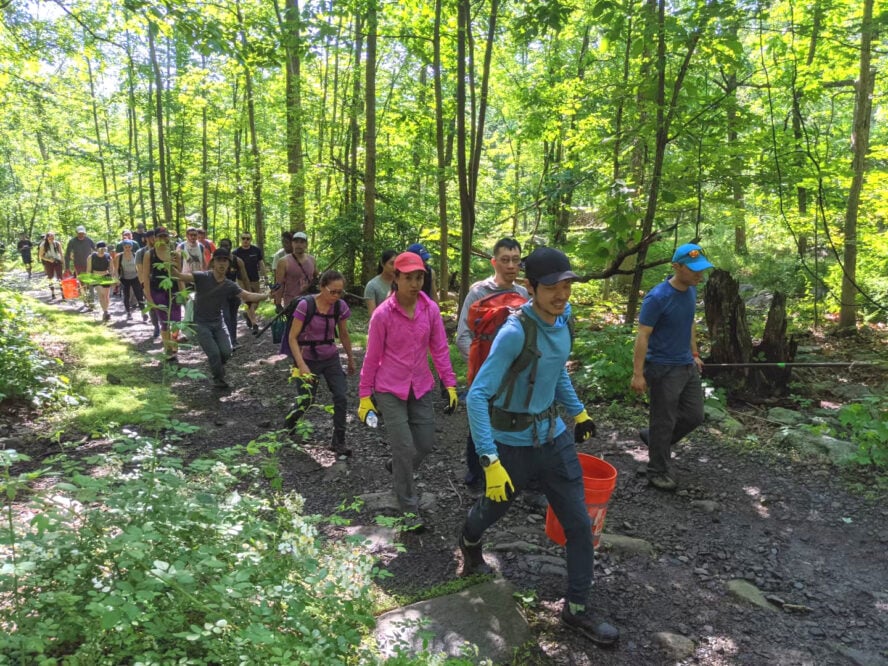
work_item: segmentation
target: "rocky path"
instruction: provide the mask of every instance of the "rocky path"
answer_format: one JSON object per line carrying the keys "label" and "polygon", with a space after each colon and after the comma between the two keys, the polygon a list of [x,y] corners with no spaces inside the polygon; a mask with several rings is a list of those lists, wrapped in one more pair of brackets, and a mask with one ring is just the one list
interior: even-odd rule
{"label": "rocky path", "polygon": [[[618,649],[603,652],[561,626],[557,619],[564,583],[563,549],[545,538],[543,511],[522,498],[487,537],[488,560],[528,601],[522,611],[535,640],[514,659],[515,664],[855,664],[871,666],[888,663],[888,505],[852,494],[830,465],[795,460],[791,455],[744,453],[709,422],[678,448],[676,461],[681,490],[673,495],[652,490],[638,472],[647,454],[635,435],[643,413],[628,410],[617,420],[592,407],[599,423],[599,437],[580,449],[605,458],[620,471],[596,564],[595,602],[623,633]],[[438,447],[419,474],[431,532],[401,537],[403,550],[383,540],[375,546],[379,562],[394,575],[383,584],[391,593],[414,594],[457,578],[456,535],[472,498],[462,483],[466,412],[444,417],[440,400],[438,415]],[[228,374],[234,390],[220,394],[205,381],[176,378],[174,386],[189,409],[185,419],[202,427],[186,446],[190,453],[246,441],[282,423],[292,391],[286,382],[287,366],[277,359],[268,334],[256,340],[241,327],[243,345],[235,354]],[[336,461],[327,448],[330,417],[318,409],[309,416],[316,430],[303,447],[286,448],[281,459],[285,486],[303,494],[309,512],[331,513],[344,502],[361,495],[369,502],[361,511],[348,513],[355,525],[373,526],[377,513],[384,512],[390,482],[382,464],[388,455],[383,430],[368,430],[350,416],[348,439],[356,454],[348,461]],[[155,360],[150,324],[123,320],[120,299],[112,299],[112,327]],[[184,367],[206,370],[203,355],[198,349],[180,353]],[[356,378],[350,379],[355,405]],[[345,530],[338,528],[329,532],[336,538]],[[319,401],[330,401],[324,388]]]}

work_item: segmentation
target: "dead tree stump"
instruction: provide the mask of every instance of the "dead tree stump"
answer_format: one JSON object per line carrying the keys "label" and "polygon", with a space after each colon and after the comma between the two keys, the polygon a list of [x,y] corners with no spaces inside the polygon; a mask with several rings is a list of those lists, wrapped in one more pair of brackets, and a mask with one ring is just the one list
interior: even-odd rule
{"label": "dead tree stump", "polygon": [[[757,345],[753,344],[746,318],[746,307],[739,295],[739,285],[726,270],[714,269],[705,285],[705,318],[710,335],[711,353],[706,362],[713,364],[746,364],[756,362],[790,362],[794,359],[797,343],[785,337],[787,326],[784,296],[778,292],[774,294],[766,323],[762,341]],[[709,368],[705,373],[719,386],[726,388],[736,397],[742,396],[745,400],[757,402],[787,395],[791,368],[765,368],[741,367],[737,368]]]}

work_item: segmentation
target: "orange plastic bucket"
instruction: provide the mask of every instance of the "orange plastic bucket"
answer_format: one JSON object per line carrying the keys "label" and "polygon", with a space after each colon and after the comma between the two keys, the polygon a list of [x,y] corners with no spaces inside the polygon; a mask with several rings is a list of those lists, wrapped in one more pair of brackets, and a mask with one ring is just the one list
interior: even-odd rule
{"label": "orange plastic bucket", "polygon": [[61,281],[61,288],[63,297],[67,299],[74,299],[78,298],[80,293],[79,288],[79,284],[76,278],[70,277]]}
{"label": "orange plastic bucket", "polygon": [[[617,471],[613,466],[601,459],[588,454],[578,453],[578,457],[583,471],[583,480],[587,510],[592,521],[593,544],[597,548],[604,523],[608,503],[616,483]],[[545,530],[549,539],[560,545],[565,545],[566,537],[562,526],[550,506],[547,511]]]}

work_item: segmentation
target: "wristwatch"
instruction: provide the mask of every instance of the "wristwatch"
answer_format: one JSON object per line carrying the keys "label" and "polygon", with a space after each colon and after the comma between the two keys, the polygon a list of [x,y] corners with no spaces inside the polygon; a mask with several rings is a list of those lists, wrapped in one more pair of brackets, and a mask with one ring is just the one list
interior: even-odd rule
{"label": "wristwatch", "polygon": [[498,460],[498,456],[495,454],[487,455],[489,454],[484,454],[479,457],[480,465],[485,468],[489,466]]}

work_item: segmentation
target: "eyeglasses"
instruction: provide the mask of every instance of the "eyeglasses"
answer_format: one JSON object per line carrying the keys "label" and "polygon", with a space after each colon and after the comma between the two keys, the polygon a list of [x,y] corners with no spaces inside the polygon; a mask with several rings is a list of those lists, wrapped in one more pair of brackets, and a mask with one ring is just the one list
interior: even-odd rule
{"label": "eyeglasses", "polygon": [[327,291],[332,295],[337,295],[341,296],[344,292],[344,290],[340,289],[335,290],[331,289],[328,288]]}

